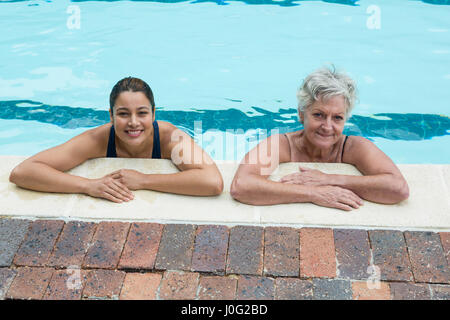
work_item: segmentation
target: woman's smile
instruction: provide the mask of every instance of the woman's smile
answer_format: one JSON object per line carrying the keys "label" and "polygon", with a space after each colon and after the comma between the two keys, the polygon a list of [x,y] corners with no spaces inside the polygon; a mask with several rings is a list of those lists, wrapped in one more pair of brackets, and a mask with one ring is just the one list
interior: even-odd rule
{"label": "woman's smile", "polygon": [[125,131],[129,137],[136,138],[140,136],[144,130],[125,130]]}

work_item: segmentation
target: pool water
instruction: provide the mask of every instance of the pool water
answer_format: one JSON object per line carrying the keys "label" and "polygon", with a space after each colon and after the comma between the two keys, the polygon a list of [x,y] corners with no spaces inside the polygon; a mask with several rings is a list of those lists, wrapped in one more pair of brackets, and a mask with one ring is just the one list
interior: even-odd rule
{"label": "pool water", "polygon": [[306,75],[318,67],[331,63],[347,72],[358,82],[359,100],[345,128],[345,134],[360,135],[372,140],[397,163],[450,163],[450,0],[301,1],[248,0],[244,1],[35,1],[0,1],[0,155],[30,155],[64,142],[87,129],[109,121],[108,108],[110,90],[117,81],[126,76],[140,77],[149,83],[153,90],[157,107],[157,119],[170,121],[188,132],[217,160],[240,160],[246,152],[274,129],[284,132],[300,129],[296,111],[296,91]]}

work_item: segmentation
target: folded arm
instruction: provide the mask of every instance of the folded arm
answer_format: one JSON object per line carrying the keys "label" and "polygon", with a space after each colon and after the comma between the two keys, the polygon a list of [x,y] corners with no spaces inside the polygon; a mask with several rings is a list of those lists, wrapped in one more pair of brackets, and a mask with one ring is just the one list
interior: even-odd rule
{"label": "folded arm", "polygon": [[268,179],[271,173],[277,168],[279,164],[290,161],[290,150],[288,140],[282,135],[274,135],[262,142],[247,154],[240,165],[236,173],[231,186],[231,195],[234,199],[243,203],[254,205],[268,205],[288,203],[298,203],[311,202],[321,206],[332,207],[348,211],[354,208],[358,208],[362,203],[361,199],[351,191],[346,189],[334,186],[311,186],[299,184],[290,184],[277,181],[272,181]]}
{"label": "folded arm", "polygon": [[344,162],[354,165],[364,176],[329,174],[323,173],[317,170],[300,167],[300,171],[283,177],[280,181],[287,184],[296,184],[308,186],[336,186],[350,190],[362,198],[374,202],[386,204],[394,204],[403,201],[409,197],[409,189],[406,181],[397,167],[387,155],[386,155],[371,142],[365,138],[352,136],[345,151],[345,155]]}
{"label": "folded arm", "polygon": [[74,193],[84,193],[86,184],[88,179],[63,172],[74,168],[88,159],[94,156],[93,151],[99,149],[92,132],[87,131],[73,138],[67,142],[55,147],[41,152],[25,160],[14,168],[9,177],[10,182],[14,183],[20,187],[33,190],[47,192]]}
{"label": "folded arm", "polygon": [[223,186],[223,182],[221,174],[214,162],[206,152],[200,147],[185,133],[174,126],[170,125],[171,131],[162,143],[162,154],[164,158],[171,159],[180,171],[172,174],[139,174],[130,170],[120,170],[118,174],[112,176],[117,178],[131,189],[144,189],[185,195],[204,196],[212,196],[222,194]]}

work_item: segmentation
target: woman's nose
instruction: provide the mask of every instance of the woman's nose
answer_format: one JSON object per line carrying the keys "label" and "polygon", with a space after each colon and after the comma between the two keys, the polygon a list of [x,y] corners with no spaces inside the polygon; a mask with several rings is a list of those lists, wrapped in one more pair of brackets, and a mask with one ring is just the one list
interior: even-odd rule
{"label": "woman's nose", "polygon": [[132,125],[133,126],[137,124],[137,119],[136,115],[134,115],[132,114],[129,121],[129,125]]}
{"label": "woman's nose", "polygon": [[323,125],[324,128],[327,129],[332,129],[332,122],[330,117],[327,117],[324,122]]}

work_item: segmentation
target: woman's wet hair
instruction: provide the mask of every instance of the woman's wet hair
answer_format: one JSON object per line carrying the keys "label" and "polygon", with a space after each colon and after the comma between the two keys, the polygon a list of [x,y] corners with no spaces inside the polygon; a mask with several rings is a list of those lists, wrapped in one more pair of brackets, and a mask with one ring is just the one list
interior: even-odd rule
{"label": "woman's wet hair", "polygon": [[113,108],[116,100],[120,93],[128,91],[136,92],[140,92],[144,93],[147,98],[150,102],[152,108],[152,112],[154,112],[155,108],[154,96],[152,91],[148,84],[144,81],[138,78],[130,77],[126,77],[116,83],[112,90],[110,94],[110,106],[111,114],[113,114]]}
{"label": "woman's wet hair", "polygon": [[313,72],[305,78],[297,93],[298,103],[298,110],[299,114],[306,111],[315,101],[328,99],[335,96],[343,96],[346,104],[346,117],[348,118],[352,110],[357,99],[357,91],[355,82],[345,73],[336,71],[333,65],[331,68],[323,67]]}

